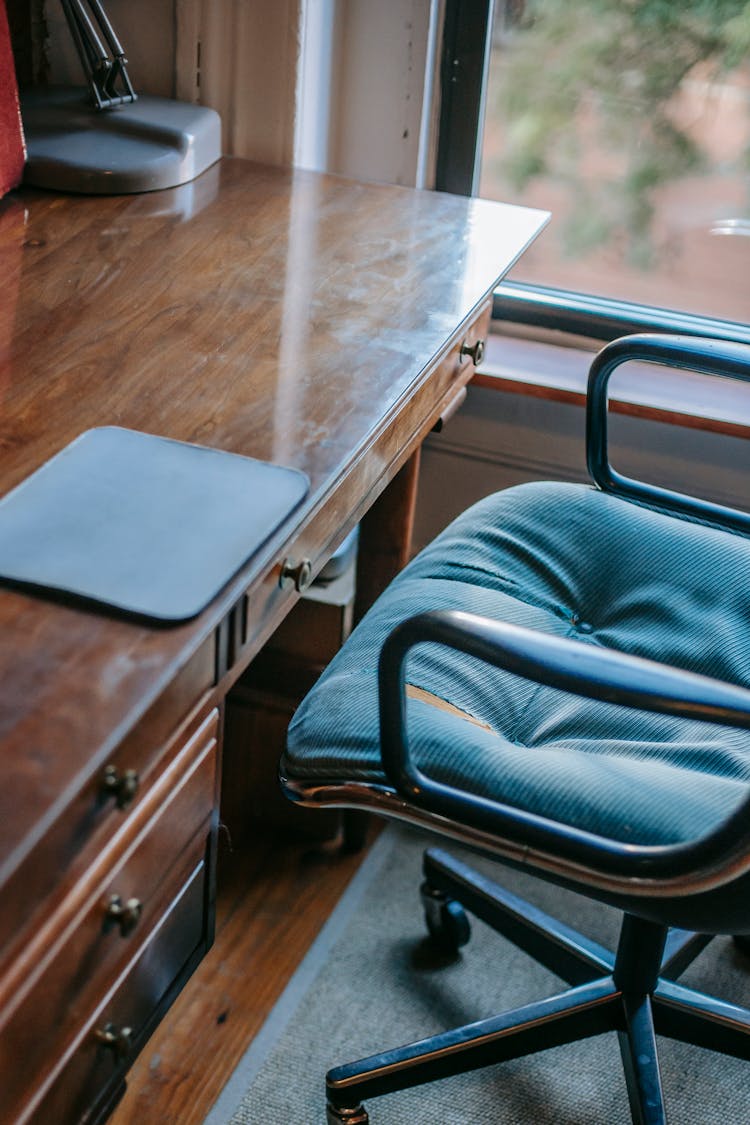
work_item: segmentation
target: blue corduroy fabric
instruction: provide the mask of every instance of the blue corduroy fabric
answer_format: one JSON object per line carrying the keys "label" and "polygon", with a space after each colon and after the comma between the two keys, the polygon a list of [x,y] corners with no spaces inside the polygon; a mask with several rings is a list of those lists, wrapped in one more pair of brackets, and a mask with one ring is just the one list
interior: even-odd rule
{"label": "blue corduroy fabric", "polygon": [[[426,609],[459,609],[626,652],[750,687],[750,586],[744,578],[750,568],[750,540],[611,497],[591,487],[540,482],[512,488],[485,499],[464,513],[403,571],[365,617],[298,710],[289,730],[284,770],[295,781],[385,780],[380,765],[378,734],[377,660],[385,636],[403,619]],[[409,700],[409,741],[419,764],[432,777],[615,839],[643,843],[666,843],[692,839],[716,825],[743,797],[750,778],[750,734],[621,708],[532,684],[440,646],[422,644],[410,657],[407,681],[471,717],[475,723],[419,700]]]}

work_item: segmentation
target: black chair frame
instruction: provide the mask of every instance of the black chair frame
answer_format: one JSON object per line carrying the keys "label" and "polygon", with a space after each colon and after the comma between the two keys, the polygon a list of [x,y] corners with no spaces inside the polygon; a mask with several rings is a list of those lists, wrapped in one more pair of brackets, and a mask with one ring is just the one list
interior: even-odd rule
{"label": "black chair frame", "polygon": [[[422,896],[429,929],[437,941],[455,950],[469,937],[459,904],[500,932],[571,986],[546,1000],[335,1069],[327,1075],[328,1123],[367,1124],[363,1100],[609,1031],[618,1033],[633,1122],[643,1125],[666,1123],[655,1036],[659,1034],[750,1060],[750,1011],[678,985],[679,976],[714,936],[672,929],[637,912],[637,903],[696,895],[730,884],[750,873],[750,795],[711,833],[688,843],[659,846],[628,845],[436,782],[419,771],[410,753],[406,716],[406,660],[413,646],[424,643],[446,645],[532,681],[624,706],[750,730],[750,691],[643,659],[455,611],[423,613],[400,624],[383,644],[379,664],[381,754],[387,785],[339,781],[300,784],[281,778],[288,796],[307,805],[331,805],[374,810],[419,824],[562,884],[626,907],[616,954],[508,892],[438,848],[425,852]],[[689,338],[637,336],[620,340],[602,350],[591,369],[587,413],[587,454],[590,471],[598,486],[625,499],[745,534],[750,533],[750,515],[623,477],[610,468],[607,452],[607,381],[618,365],[632,358],[750,381],[750,348],[727,342]]]}

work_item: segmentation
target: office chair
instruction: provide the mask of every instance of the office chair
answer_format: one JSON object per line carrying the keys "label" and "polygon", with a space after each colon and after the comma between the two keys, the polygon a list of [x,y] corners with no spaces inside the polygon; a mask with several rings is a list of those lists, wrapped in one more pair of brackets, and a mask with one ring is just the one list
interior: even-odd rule
{"label": "office chair", "polygon": [[407,566],[374,605],[295,714],[280,774],[287,796],[305,804],[370,809],[415,823],[623,911],[622,929],[615,954],[540,912],[436,848],[425,854],[422,895],[428,929],[436,942],[456,951],[470,936],[464,907],[527,951],[571,986],[549,999],[330,1071],[327,1078],[329,1125],[368,1123],[365,1099],[613,1030],[617,1030],[633,1122],[654,1125],[666,1121],[655,1038],[657,1034],[750,1059],[750,1012],[678,984],[678,977],[715,934],[750,935],[750,515],[624,477],[608,464],[606,383],[626,359],[750,380],[750,346],[709,340],[640,334],[618,340],[601,350],[590,370],[587,406],[587,459],[594,486],[536,482],[511,488],[473,505]]}

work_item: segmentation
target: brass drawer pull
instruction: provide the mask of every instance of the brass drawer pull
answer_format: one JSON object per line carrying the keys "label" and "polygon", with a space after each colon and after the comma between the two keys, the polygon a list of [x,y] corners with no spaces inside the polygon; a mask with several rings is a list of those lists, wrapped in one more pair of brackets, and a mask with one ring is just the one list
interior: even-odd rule
{"label": "brass drawer pull", "polygon": [[124,903],[119,895],[113,894],[110,898],[105,911],[105,925],[118,925],[123,938],[131,933],[139,921],[142,911],[142,904],[137,898],[130,898]]}
{"label": "brass drawer pull", "polygon": [[126,1059],[132,1051],[132,1029],[128,1027],[117,1028],[113,1023],[107,1023],[103,1029],[97,1029],[94,1036],[104,1048],[110,1051],[118,1061]]}
{"label": "brass drawer pull", "polygon": [[100,790],[104,798],[114,797],[118,808],[124,808],[133,800],[137,793],[139,784],[139,777],[135,770],[127,769],[121,775],[116,766],[110,765],[105,768],[101,781]]}
{"label": "brass drawer pull", "polygon": [[464,341],[461,346],[460,351],[460,358],[466,356],[470,358],[475,366],[479,366],[483,360],[485,348],[485,340],[480,338],[476,340],[473,345],[469,345]]}
{"label": "brass drawer pull", "polygon": [[296,562],[288,558],[282,564],[279,581],[281,588],[288,588],[293,585],[297,592],[302,592],[310,585],[312,578],[312,565],[309,559],[302,559]]}

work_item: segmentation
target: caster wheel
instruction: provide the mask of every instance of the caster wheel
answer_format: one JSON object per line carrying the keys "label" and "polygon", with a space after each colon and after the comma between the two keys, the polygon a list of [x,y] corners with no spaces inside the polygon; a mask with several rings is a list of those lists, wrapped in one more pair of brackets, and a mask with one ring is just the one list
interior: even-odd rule
{"label": "caster wheel", "polygon": [[456,955],[461,947],[468,943],[471,935],[471,929],[468,917],[460,903],[447,897],[443,892],[436,890],[425,883],[420,892],[425,913],[425,921],[430,938],[435,947],[448,954]]}
{"label": "caster wheel", "polygon": [[734,935],[733,940],[736,947],[746,956],[750,957],[750,935]]}
{"label": "caster wheel", "polygon": [[328,1103],[327,1108],[327,1125],[369,1125],[369,1117],[366,1110],[362,1105],[352,1108],[337,1108]]}

